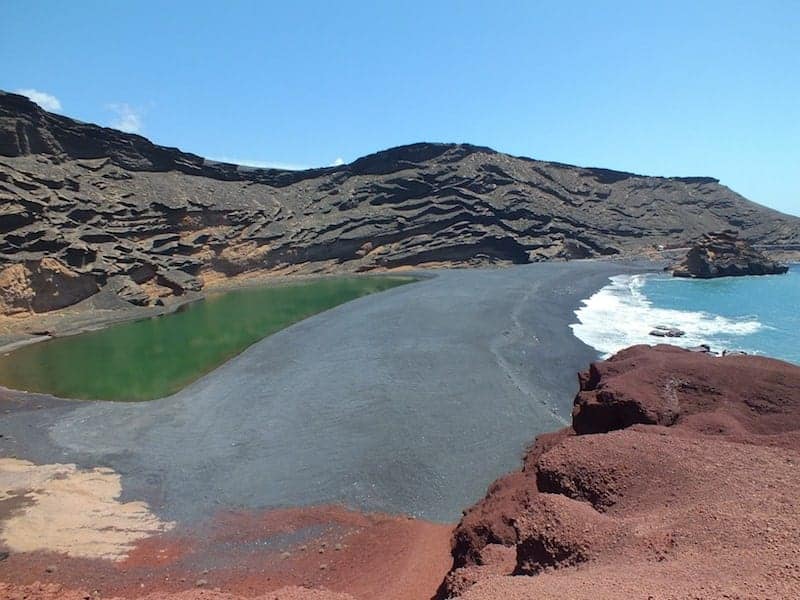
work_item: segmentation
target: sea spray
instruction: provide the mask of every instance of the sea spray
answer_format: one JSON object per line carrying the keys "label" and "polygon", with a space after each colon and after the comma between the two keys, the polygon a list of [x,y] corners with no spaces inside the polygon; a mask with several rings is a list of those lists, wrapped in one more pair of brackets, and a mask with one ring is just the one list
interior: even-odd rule
{"label": "sea spray", "polygon": [[[727,348],[746,349],[743,338],[759,331],[764,325],[752,315],[733,318],[703,311],[683,310],[655,306],[645,292],[646,282],[654,275],[621,275],[610,278],[610,283],[582,303],[581,307],[575,311],[578,322],[571,325],[574,334],[585,343],[593,347],[606,357],[625,347],[637,344],[669,343],[685,347],[690,347],[705,343],[710,344],[717,349]],[[649,335],[651,331],[659,326],[679,329],[684,332],[684,336],[666,340]]]}

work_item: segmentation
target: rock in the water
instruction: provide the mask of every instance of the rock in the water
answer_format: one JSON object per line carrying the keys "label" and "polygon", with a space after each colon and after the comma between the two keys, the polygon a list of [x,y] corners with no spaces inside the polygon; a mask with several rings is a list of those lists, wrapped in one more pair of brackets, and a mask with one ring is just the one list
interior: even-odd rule
{"label": "rock in the water", "polygon": [[694,347],[688,348],[686,349],[692,352],[704,353],[708,353],[708,354],[712,353],[711,347],[707,344],[701,344],[699,345]]}
{"label": "rock in the water", "polygon": [[725,230],[719,232],[707,233],[692,247],[683,261],[672,268],[673,276],[693,278],[712,278],[730,276],[780,274],[788,272],[788,267],[770,259],[743,240],[738,238],[738,233],[732,230]]}
{"label": "rock in the water", "polygon": [[732,350],[724,349],[722,352],[722,356],[747,356],[748,354],[749,353],[743,351],[737,350]]}
{"label": "rock in the water", "polygon": [[664,326],[657,326],[649,332],[649,335],[657,337],[664,337],[675,338],[684,336],[686,334],[683,330],[676,328]]}

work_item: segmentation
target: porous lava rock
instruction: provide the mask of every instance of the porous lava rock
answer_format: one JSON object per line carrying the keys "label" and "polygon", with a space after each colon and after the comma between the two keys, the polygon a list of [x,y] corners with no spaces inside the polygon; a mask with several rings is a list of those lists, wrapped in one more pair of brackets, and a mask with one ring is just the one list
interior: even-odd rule
{"label": "porous lava rock", "polygon": [[[454,533],[453,554],[454,566],[439,591],[439,598],[460,597],[469,599],[516,598],[793,598],[800,597],[800,429],[800,366],[758,356],[715,356],[662,345],[631,347],[581,373],[573,414],[573,426],[538,438],[525,457],[522,470],[503,477],[490,487],[486,497],[466,512]],[[507,550],[487,552],[498,544]]]}
{"label": "porous lava rock", "polygon": [[720,277],[758,275],[782,274],[788,272],[788,267],[770,259],[763,253],[755,249],[746,241],[738,238],[738,232],[730,230],[704,234],[693,246],[682,261],[671,269],[674,277],[678,277],[707,279]]}

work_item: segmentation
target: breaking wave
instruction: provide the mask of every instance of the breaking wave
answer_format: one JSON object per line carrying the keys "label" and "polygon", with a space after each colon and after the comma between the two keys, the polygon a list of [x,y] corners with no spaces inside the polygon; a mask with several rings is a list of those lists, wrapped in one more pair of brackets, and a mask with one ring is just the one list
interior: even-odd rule
{"label": "breaking wave", "polygon": [[[606,357],[626,347],[636,344],[649,344],[668,343],[685,347],[709,344],[716,350],[724,348],[738,348],[737,338],[755,333],[764,326],[753,317],[731,318],[700,311],[686,311],[655,307],[643,291],[647,275],[621,275],[609,278],[611,282],[589,298],[583,301],[582,306],[575,311],[578,322],[569,326],[580,340],[596,349]],[[682,338],[660,338],[649,335],[652,330],[658,326],[676,328],[686,332]]]}

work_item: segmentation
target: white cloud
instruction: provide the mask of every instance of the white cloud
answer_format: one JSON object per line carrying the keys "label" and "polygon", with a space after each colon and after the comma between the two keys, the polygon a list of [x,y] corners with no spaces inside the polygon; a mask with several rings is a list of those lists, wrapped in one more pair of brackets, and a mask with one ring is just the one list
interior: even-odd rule
{"label": "white cloud", "polygon": [[293,170],[305,170],[313,167],[311,167],[294,163],[241,159],[228,157],[217,157],[215,158],[209,158],[209,160],[220,162],[230,163],[243,166],[270,169]]}
{"label": "white cloud", "polygon": [[15,90],[15,93],[24,95],[44,109],[48,111],[60,111],[62,107],[59,99],[51,94],[34,89],[28,88],[26,89],[19,89]]}
{"label": "white cloud", "polygon": [[[287,162],[258,160],[237,158],[226,156],[209,158],[208,160],[233,164],[250,167],[269,169],[292,170],[304,170],[318,168],[314,166]],[[340,166],[346,163],[343,158],[339,157],[327,166]]]}
{"label": "white cloud", "polygon": [[116,113],[116,117],[111,122],[111,127],[118,129],[124,132],[133,133],[139,133],[142,128],[142,117],[139,111],[126,103],[115,103],[107,105],[108,110]]}

